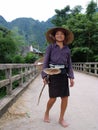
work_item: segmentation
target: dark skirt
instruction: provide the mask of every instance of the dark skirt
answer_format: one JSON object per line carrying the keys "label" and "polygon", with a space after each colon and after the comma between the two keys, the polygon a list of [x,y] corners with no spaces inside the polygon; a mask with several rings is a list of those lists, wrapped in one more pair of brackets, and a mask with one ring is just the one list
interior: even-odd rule
{"label": "dark skirt", "polygon": [[66,74],[59,74],[57,75],[53,75],[49,76],[49,97],[53,98],[58,97],[62,97],[69,96],[69,89],[68,78]]}

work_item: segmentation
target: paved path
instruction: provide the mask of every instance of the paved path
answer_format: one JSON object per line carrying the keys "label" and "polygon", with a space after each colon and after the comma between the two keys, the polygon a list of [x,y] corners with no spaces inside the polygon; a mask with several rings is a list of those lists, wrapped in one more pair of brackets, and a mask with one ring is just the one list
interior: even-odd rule
{"label": "paved path", "polygon": [[39,93],[43,84],[42,80],[40,75],[34,80],[27,90],[22,95],[8,110],[0,120],[0,130],[64,130],[62,129],[71,130],[98,130],[98,78],[86,75],[81,73],[75,72],[75,85],[72,89],[71,87],[70,90],[71,95],[69,98],[69,103],[65,116],[66,121],[71,124],[66,128],[61,127],[58,123],[59,114],[60,108],[60,99],[59,97],[51,110],[50,114],[51,122],[49,123],[44,123],[43,121],[43,117],[46,105],[48,98],[48,92],[47,85],[43,92],[39,105],[37,105],[37,101],[38,99]]}

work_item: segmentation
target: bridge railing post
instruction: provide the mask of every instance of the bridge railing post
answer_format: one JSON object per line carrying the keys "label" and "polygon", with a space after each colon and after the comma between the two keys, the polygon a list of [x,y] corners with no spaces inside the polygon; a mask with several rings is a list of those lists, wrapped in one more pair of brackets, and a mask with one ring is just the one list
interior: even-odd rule
{"label": "bridge railing post", "polygon": [[23,67],[19,68],[20,78],[19,86],[23,86],[23,68],[21,68]]}
{"label": "bridge railing post", "polygon": [[97,64],[94,65],[95,70],[94,68],[94,72],[97,76],[98,69],[97,68]]}
{"label": "bridge railing post", "polygon": [[86,72],[86,64],[84,62],[83,67],[83,71]]}
{"label": "bridge railing post", "polygon": [[5,72],[6,79],[9,79],[9,83],[6,87],[6,91],[7,95],[11,95],[12,93],[12,77],[11,79],[12,75],[12,69],[10,68],[8,69],[6,69]]}

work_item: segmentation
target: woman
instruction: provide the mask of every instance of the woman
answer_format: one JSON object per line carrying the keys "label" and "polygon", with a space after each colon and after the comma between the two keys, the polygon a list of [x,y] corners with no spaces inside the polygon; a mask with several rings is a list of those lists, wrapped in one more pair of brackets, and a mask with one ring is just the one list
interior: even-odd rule
{"label": "woman", "polygon": [[[49,88],[49,98],[50,96],[48,103],[47,101],[47,105],[44,117],[44,121],[46,122],[50,122],[49,116],[49,112],[51,108],[55,102],[57,97],[60,97],[61,99],[61,109],[60,113],[59,122],[63,127],[67,127],[69,125],[65,122],[64,117],[64,116],[67,106],[68,102],[69,90],[69,85],[68,81],[71,81],[70,82],[70,86],[71,88],[74,84],[74,76],[72,66],[70,52],[70,48],[69,50],[68,44],[72,42],[74,38],[73,33],[70,31],[61,27],[55,27],[57,28],[53,28],[47,31],[46,36],[47,41],[51,43],[47,48],[46,51],[45,57],[44,59],[43,70],[46,68],[51,68],[51,66],[55,68],[57,66],[59,66],[61,73],[56,75],[50,75],[49,78],[49,84],[48,82]],[[47,83],[47,79],[46,81],[47,74],[43,71],[42,71],[42,75],[43,81],[46,85]],[[69,77],[69,80],[68,79]]]}

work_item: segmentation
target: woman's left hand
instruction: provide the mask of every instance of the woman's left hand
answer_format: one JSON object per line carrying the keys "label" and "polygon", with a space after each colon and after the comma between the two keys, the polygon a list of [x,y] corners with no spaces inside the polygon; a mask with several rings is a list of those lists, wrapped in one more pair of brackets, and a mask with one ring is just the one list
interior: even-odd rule
{"label": "woman's left hand", "polygon": [[73,87],[74,85],[74,79],[70,79],[70,87]]}

